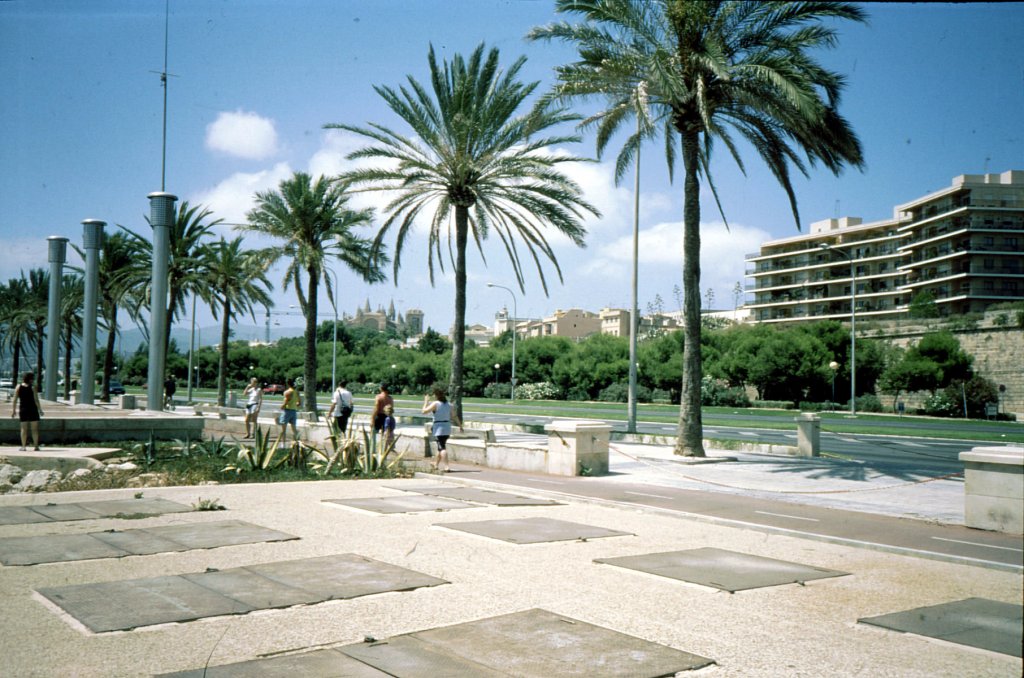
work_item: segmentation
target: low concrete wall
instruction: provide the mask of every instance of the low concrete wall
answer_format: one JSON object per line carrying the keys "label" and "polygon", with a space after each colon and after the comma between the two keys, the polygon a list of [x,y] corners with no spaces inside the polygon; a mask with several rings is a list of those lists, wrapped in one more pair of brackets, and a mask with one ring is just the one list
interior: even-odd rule
{"label": "low concrete wall", "polygon": [[1018,534],[1024,533],[1024,448],[992,447],[976,447],[969,451],[960,453],[959,457],[965,466],[965,524],[969,527]]}
{"label": "low concrete wall", "polygon": [[[203,434],[203,419],[190,416],[152,415],[141,412],[133,415],[103,415],[91,414],[87,417],[43,417],[40,423],[40,437],[42,445],[65,444],[99,441],[144,440],[151,436],[161,440],[190,438],[197,439]],[[0,442],[20,444],[20,423],[15,418],[0,419]]]}

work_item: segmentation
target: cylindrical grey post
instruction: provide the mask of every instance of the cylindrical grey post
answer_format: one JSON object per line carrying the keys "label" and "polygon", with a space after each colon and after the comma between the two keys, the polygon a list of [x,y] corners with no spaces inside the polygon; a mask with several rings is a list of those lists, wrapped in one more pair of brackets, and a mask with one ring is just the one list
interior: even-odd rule
{"label": "cylindrical grey post", "polygon": [[174,218],[174,204],[178,197],[168,193],[156,192],[147,196],[151,203],[151,214],[150,221],[153,232],[151,296],[150,310],[151,314],[149,345],[149,358],[147,378],[147,409],[151,411],[159,411],[163,409],[163,390],[165,359],[165,347],[164,340],[167,329],[167,324],[169,257],[169,230]]}
{"label": "cylindrical grey post", "polygon": [[[49,236],[48,241],[48,258],[50,269],[46,347],[45,381],[44,396],[46,400],[57,400],[59,346],[61,330],[60,323],[60,313],[62,282],[62,269],[65,261],[68,238],[60,236]],[[66,366],[65,371],[69,371]]]}
{"label": "cylindrical grey post", "polygon": [[85,252],[85,279],[82,348],[82,365],[81,378],[79,386],[81,403],[90,405],[94,403],[96,362],[96,332],[98,308],[98,271],[100,251],[102,247],[105,222],[100,220],[88,219],[83,221],[83,244]]}

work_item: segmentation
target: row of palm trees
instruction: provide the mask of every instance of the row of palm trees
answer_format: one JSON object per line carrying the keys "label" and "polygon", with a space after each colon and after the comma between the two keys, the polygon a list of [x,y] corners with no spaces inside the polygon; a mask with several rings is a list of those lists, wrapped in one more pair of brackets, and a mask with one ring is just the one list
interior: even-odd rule
{"label": "row of palm trees", "polygon": [[[683,167],[683,243],[684,347],[678,454],[704,456],[700,404],[700,188],[707,184],[724,219],[723,207],[711,175],[714,144],[723,144],[742,171],[741,141],[763,160],[788,195],[798,229],[799,217],[791,176],[793,168],[804,174],[819,162],[835,174],[845,166],[862,167],[863,153],[854,131],[838,112],[844,78],[817,63],[810,51],[836,45],[836,20],[865,21],[863,11],[849,3],[660,0],[556,0],[556,11],[578,20],[537,27],[527,37],[537,41],[561,41],[575,47],[579,60],[556,69],[556,87],[528,105],[540,84],[519,81],[524,57],[502,69],[498,51],[481,45],[468,56],[439,61],[431,47],[428,53],[429,85],[408,76],[400,87],[374,87],[389,108],[412,132],[404,134],[380,123],[324,125],[358,134],[370,144],[348,156],[364,165],[330,179],[297,173],[273,191],[261,192],[242,229],[273,238],[278,245],[246,253],[239,240],[205,243],[216,221],[206,222],[210,212],[181,204],[172,234],[168,333],[190,293],[211,304],[222,317],[222,351],[226,351],[228,323],[236,314],[269,302],[266,269],[281,259],[287,260],[283,287],[294,287],[306,320],[305,401],[315,412],[317,292],[323,278],[332,303],[336,292],[324,269],[339,260],[369,283],[382,280],[389,259],[396,284],[404,247],[417,222],[428,225],[428,265],[433,283],[435,264],[444,272],[447,260],[455,276],[455,309],[450,391],[452,403],[461,418],[468,243],[472,242],[483,259],[487,237],[498,237],[524,292],[524,256],[536,269],[546,293],[544,259],[563,277],[546,234],[552,229],[582,248],[586,233],[583,220],[600,215],[559,167],[582,159],[555,148],[580,141],[578,134],[559,132],[569,123],[596,130],[598,158],[619,132],[627,132],[615,166],[620,180],[645,141],[661,136],[671,179],[678,159]],[[104,285],[104,318],[114,328],[118,304],[140,320],[148,281],[148,240],[124,229],[124,245],[132,256]],[[383,222],[374,238],[363,238],[354,229],[372,226],[374,211],[348,208],[350,194],[364,191],[381,192]],[[598,112],[584,119],[567,107],[578,100],[600,103]],[[220,399],[225,394],[221,355]],[[387,238],[393,237],[393,257],[387,253]]]}

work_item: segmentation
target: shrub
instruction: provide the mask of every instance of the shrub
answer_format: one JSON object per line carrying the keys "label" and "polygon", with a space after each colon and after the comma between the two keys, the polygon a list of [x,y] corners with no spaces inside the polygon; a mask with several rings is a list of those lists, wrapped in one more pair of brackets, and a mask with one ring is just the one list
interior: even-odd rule
{"label": "shrub", "polygon": [[750,401],[744,389],[740,387],[731,387],[726,381],[708,376],[704,376],[702,380],[701,398],[703,406],[749,407]]}
{"label": "shrub", "polygon": [[[598,400],[604,402],[613,402],[624,403],[628,402],[628,383],[624,382],[618,382],[608,386],[599,393]],[[636,392],[636,401],[646,403],[652,402],[653,394],[651,390],[645,386],[637,383]],[[667,399],[668,395],[667,392],[662,392]]]}
{"label": "shrub", "polygon": [[860,412],[883,412],[883,405],[880,399],[875,394],[864,394],[856,398],[856,410]]}
{"label": "shrub", "polygon": [[651,402],[658,403],[673,403],[672,395],[667,389],[651,389]]}
{"label": "shrub", "polygon": [[795,409],[795,405],[793,401],[761,400],[753,400],[748,407],[767,409]]}
{"label": "shrub", "polygon": [[550,382],[541,382],[537,383],[529,383],[517,385],[515,393],[517,399],[524,400],[546,400],[559,399],[561,396],[561,391],[556,385]]}
{"label": "shrub", "polygon": [[507,383],[491,383],[484,387],[483,394],[484,397],[493,399],[506,400],[510,399],[511,395],[511,386]]}

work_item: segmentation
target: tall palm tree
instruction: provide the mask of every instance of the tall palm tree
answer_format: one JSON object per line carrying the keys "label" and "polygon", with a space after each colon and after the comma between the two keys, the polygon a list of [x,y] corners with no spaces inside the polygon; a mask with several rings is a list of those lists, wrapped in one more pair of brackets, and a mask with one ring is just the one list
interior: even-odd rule
{"label": "tall palm tree", "polygon": [[25,342],[30,340],[32,329],[31,320],[21,311],[28,295],[27,284],[23,275],[19,278],[11,278],[6,285],[0,286],[0,326],[3,330],[3,335],[0,339],[0,346],[11,352],[11,378],[13,383],[17,383],[19,373],[21,356]]}
{"label": "tall palm tree", "polygon": [[[72,353],[76,335],[80,336],[82,332],[85,285],[83,275],[76,273],[63,275],[62,284],[60,318],[61,326],[64,331],[65,366],[64,383],[64,396],[65,400],[70,400],[72,365]],[[89,348],[83,346],[83,351]],[[96,347],[91,347],[94,352]]]}
{"label": "tall palm tree", "polygon": [[206,285],[204,300],[209,303],[215,317],[221,316],[221,336],[219,350],[218,389],[217,401],[219,406],[226,405],[228,348],[231,321],[237,319],[239,313],[249,313],[255,323],[254,305],[270,306],[272,302],[268,293],[273,288],[266,276],[267,263],[261,252],[242,249],[244,238],[240,236],[229,242],[222,237],[219,241],[204,246],[200,251]]}
{"label": "tall palm tree", "polygon": [[[256,206],[246,215],[250,225],[240,228],[284,241],[262,253],[271,265],[281,258],[289,259],[284,278],[284,289],[294,286],[305,321],[304,397],[306,410],[316,418],[316,379],[317,369],[316,336],[318,287],[325,270],[333,260],[339,260],[368,282],[380,282],[385,278],[380,266],[388,261],[382,250],[374,251],[372,241],[355,234],[355,229],[371,225],[373,210],[353,210],[348,207],[349,198],[341,187],[332,185],[328,179],[298,172],[280,183],[277,191],[257,192]],[[328,278],[327,287],[329,295],[334,294]]]}
{"label": "tall palm tree", "polygon": [[131,271],[134,261],[133,249],[128,235],[123,232],[115,232],[104,236],[98,264],[99,313],[107,334],[102,373],[102,385],[100,391],[100,401],[110,402],[110,382],[114,371],[116,338],[119,332],[118,317],[123,302],[130,315],[134,321],[139,322],[139,310],[144,298],[144,289],[133,285],[130,276],[126,277],[125,272]]}
{"label": "tall palm tree", "polygon": [[[35,343],[36,355],[36,368],[37,384],[43,384],[44,355],[44,342],[48,318],[49,296],[49,271],[43,268],[34,268],[29,271],[28,277],[25,281],[27,293],[19,313],[26,318],[31,327],[31,336]],[[57,366],[46,366],[47,369],[52,368],[57,370]]]}
{"label": "tall palm tree", "polygon": [[446,238],[449,257],[454,257],[455,309],[450,394],[455,411],[461,419],[467,271],[466,250],[470,235],[483,258],[482,242],[494,231],[502,242],[522,291],[524,280],[517,240],[521,240],[536,266],[546,294],[547,286],[539,255],[548,259],[563,278],[554,253],[545,238],[544,227],[552,227],[582,248],[585,230],[580,222],[585,212],[597,215],[599,211],[583,199],[580,188],[558,169],[559,164],[579,159],[570,155],[547,151],[551,146],[578,141],[578,137],[550,132],[550,128],[579,118],[545,100],[522,113],[518,112],[539,83],[524,84],[516,79],[526,59],[519,58],[504,72],[499,66],[499,50],[479,45],[466,61],[460,54],[439,65],[431,45],[428,55],[431,92],[409,75],[407,88],[374,87],[390,108],[411,128],[415,136],[407,137],[375,122],[364,128],[343,124],[325,126],[354,132],[378,143],[350,154],[349,159],[372,158],[386,162],[382,167],[350,171],[339,177],[339,182],[366,190],[393,191],[396,196],[386,208],[389,215],[374,241],[378,249],[391,229],[396,228],[394,275],[397,283],[401,251],[419,215],[429,212],[428,266],[433,284],[435,255],[443,271],[442,247]]}
{"label": "tall palm tree", "polygon": [[[208,221],[213,212],[201,205],[191,206],[187,200],[176,206],[175,214],[169,232],[168,303],[164,340],[165,355],[169,345],[173,321],[186,312],[186,298],[190,295],[203,293],[203,277],[198,252],[212,235],[212,229],[223,220],[219,219]],[[135,317],[139,317],[140,304],[149,305],[152,270],[152,240],[121,226],[128,235],[131,243],[132,260],[129,266],[123,270],[120,280],[121,287],[130,287],[145,294],[136,296],[134,308],[130,309]]]}
{"label": "tall palm tree", "polygon": [[[722,142],[742,171],[744,167],[735,135],[746,141],[763,160],[786,193],[798,228],[799,214],[790,174],[793,167],[808,176],[808,167],[820,163],[837,175],[846,164],[860,168],[863,158],[859,139],[837,110],[845,79],[821,66],[809,52],[836,45],[837,31],[825,22],[837,19],[865,21],[865,14],[853,4],[837,2],[702,2],[682,0],[556,0],[556,11],[585,18],[583,24],[555,23],[532,30],[532,39],[561,40],[576,45],[580,60],[559,68],[556,97],[611,97],[614,104],[596,117],[599,150],[604,147],[622,122],[639,110],[649,110],[653,121],[663,129],[670,178],[681,148],[684,202],[683,227],[684,346],[682,390],[677,454],[703,456],[701,411],[700,312],[700,186],[706,181],[721,213],[722,207],[711,176],[713,143]],[[628,139],[616,163],[620,173],[640,143],[636,134]],[[646,109],[622,105],[642,83],[646,90]]]}

